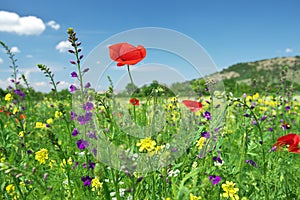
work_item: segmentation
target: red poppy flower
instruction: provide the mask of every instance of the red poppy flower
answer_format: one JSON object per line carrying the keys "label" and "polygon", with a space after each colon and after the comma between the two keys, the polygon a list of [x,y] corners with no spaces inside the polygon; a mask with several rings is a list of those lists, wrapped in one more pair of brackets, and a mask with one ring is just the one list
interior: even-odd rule
{"label": "red poppy flower", "polygon": [[273,144],[273,149],[276,146],[281,148],[282,146],[289,145],[288,147],[288,151],[292,153],[295,153],[300,154],[300,150],[299,146],[300,140],[300,135],[294,134],[295,133],[291,133],[277,139],[277,142],[274,146]]}
{"label": "red poppy flower", "polygon": [[136,47],[128,43],[120,43],[116,44],[109,46],[110,55],[111,59],[117,62],[117,66],[122,66],[126,64],[131,65],[137,64],[139,62],[146,56],[146,50],[143,46],[139,45]]}
{"label": "red poppy flower", "polygon": [[201,102],[199,102],[191,100],[183,100],[182,103],[193,112],[196,112],[202,109],[203,106],[202,106]]}
{"label": "red poppy flower", "polygon": [[130,101],[131,104],[135,106],[138,106],[139,104],[139,100],[136,98],[131,98]]}

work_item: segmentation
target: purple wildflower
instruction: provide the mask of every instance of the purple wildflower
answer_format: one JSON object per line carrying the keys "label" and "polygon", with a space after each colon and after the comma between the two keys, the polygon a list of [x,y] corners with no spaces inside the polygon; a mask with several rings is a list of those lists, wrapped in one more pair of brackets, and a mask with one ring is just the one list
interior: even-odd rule
{"label": "purple wildflower", "polygon": [[97,154],[97,150],[98,149],[94,148],[92,150],[93,155],[96,156]]}
{"label": "purple wildflower", "polygon": [[206,111],[205,111],[204,115],[203,113],[204,117],[208,120],[211,120],[212,118],[210,112]]}
{"label": "purple wildflower", "polygon": [[217,158],[216,156],[212,158],[214,161],[219,163],[222,164],[223,162],[220,156],[220,154],[219,152]]}
{"label": "purple wildflower", "polygon": [[88,176],[84,176],[80,179],[83,181],[85,187],[86,186],[90,186],[91,184],[91,182],[93,178]]}
{"label": "purple wildflower", "polygon": [[76,86],[75,87],[72,83],[70,87],[70,92],[73,92],[77,89]]}
{"label": "purple wildflower", "polygon": [[98,140],[98,137],[96,135],[96,131],[92,132],[88,131],[86,135],[90,138],[93,139]]}
{"label": "purple wildflower", "polygon": [[252,120],[252,124],[256,126],[257,124],[258,123],[254,120]]}
{"label": "purple wildflower", "polygon": [[73,112],[73,111],[70,112],[71,116],[71,120],[73,121],[77,115],[75,115],[77,114]]}
{"label": "purple wildflower", "polygon": [[74,65],[76,64],[76,62],[72,60],[69,62]]}
{"label": "purple wildflower", "polygon": [[[93,170],[95,167],[95,163],[94,163],[89,160],[88,163],[88,168]],[[86,162],[85,164],[84,162],[83,167],[86,168],[87,166]]]}
{"label": "purple wildflower", "polygon": [[245,162],[248,164],[250,164],[255,167],[257,167],[257,164],[252,160],[246,160]]}
{"label": "purple wildflower", "polygon": [[213,185],[214,185],[218,184],[221,180],[221,177],[219,176],[214,175],[210,175],[209,178]]}
{"label": "purple wildflower", "polygon": [[22,93],[20,89],[16,89],[18,90],[14,90],[14,93],[19,96],[24,97],[25,95],[26,94]]}
{"label": "purple wildflower", "polygon": [[79,133],[77,129],[78,128],[74,128],[73,133],[72,131],[72,136],[77,136]]}
{"label": "purple wildflower", "polygon": [[206,139],[210,138],[210,133],[208,132],[203,132],[202,131],[201,136],[206,138]]}
{"label": "purple wildflower", "polygon": [[72,78],[73,77],[78,77],[77,73],[74,71],[71,73]]}
{"label": "purple wildflower", "polygon": [[80,150],[82,150],[89,146],[89,142],[85,140],[79,139],[81,140],[79,140],[76,142],[77,146]]}
{"label": "purple wildflower", "polygon": [[88,81],[84,87],[86,88],[89,88],[91,85]]}
{"label": "purple wildflower", "polygon": [[89,111],[93,109],[93,103],[89,102],[87,102],[87,103],[83,105],[83,109],[87,111]]}
{"label": "purple wildflower", "polygon": [[266,116],[264,116],[259,120],[263,121],[268,117]]}
{"label": "purple wildflower", "polygon": [[90,112],[88,112],[84,115],[86,116],[78,116],[77,121],[80,122],[81,125],[87,124],[88,121],[92,119],[92,113]]}
{"label": "purple wildflower", "polygon": [[273,128],[271,126],[269,129],[270,132],[273,132]]}
{"label": "purple wildflower", "polygon": [[290,106],[286,106],[285,108],[287,112],[288,111],[291,109]]}

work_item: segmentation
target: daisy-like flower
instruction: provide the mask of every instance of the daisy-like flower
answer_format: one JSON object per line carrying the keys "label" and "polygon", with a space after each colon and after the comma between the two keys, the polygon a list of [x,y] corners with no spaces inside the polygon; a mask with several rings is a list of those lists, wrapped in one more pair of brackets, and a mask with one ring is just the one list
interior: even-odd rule
{"label": "daisy-like flower", "polygon": [[225,192],[221,195],[225,198],[229,198],[229,196],[231,200],[238,200],[239,198],[238,194],[237,193],[239,190],[239,188],[235,188],[235,183],[234,183],[231,181],[226,181],[226,183],[224,184],[222,184],[222,188],[224,191]]}

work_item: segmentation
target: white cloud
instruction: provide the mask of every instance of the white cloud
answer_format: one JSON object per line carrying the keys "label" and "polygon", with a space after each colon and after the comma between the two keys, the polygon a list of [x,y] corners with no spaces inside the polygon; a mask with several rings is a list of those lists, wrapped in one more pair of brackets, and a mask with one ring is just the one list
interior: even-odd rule
{"label": "white cloud", "polygon": [[33,56],[29,54],[25,56],[27,57],[25,58],[33,58]]}
{"label": "white cloud", "polygon": [[2,58],[0,58],[0,64],[2,64],[4,62]]}
{"label": "white cloud", "polygon": [[48,26],[54,29],[54,30],[58,30],[60,27],[60,25],[53,20],[52,20],[48,22],[47,25]]}
{"label": "white cloud", "polygon": [[72,48],[72,47],[69,41],[63,41],[59,42],[56,46],[56,50],[57,50],[62,53],[62,52],[66,52],[67,51],[71,48]]}
{"label": "white cloud", "polygon": [[292,53],[293,51],[294,50],[290,48],[286,48],[285,51],[287,53]]}
{"label": "white cloud", "polygon": [[15,54],[16,53],[20,53],[20,51],[18,47],[14,46],[13,47],[12,46],[10,50],[12,54],[13,52]]}
{"label": "white cloud", "polygon": [[0,32],[11,32],[16,33],[20,35],[38,35],[42,33],[45,30],[46,26],[43,21],[39,18],[35,16],[24,16],[22,17],[17,14],[13,12],[4,11],[0,11]]}

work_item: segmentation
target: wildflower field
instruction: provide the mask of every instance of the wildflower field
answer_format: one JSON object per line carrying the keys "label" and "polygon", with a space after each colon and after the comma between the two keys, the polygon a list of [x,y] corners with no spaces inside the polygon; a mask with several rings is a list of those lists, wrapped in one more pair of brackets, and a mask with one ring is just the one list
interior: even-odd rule
{"label": "wildflower field", "polygon": [[[230,199],[269,200],[278,199],[295,200],[300,199],[300,133],[300,103],[290,87],[283,83],[277,93],[258,93],[253,88],[253,93],[235,97],[230,91],[219,92],[214,88],[216,83],[207,80],[206,91],[211,91],[210,95],[200,95],[196,98],[169,95],[163,87],[155,89],[148,96],[138,97],[134,91],[129,98],[121,100],[115,97],[113,83],[105,92],[97,93],[88,82],[83,82],[83,77],[90,70],[81,66],[82,55],[81,45],[74,31],[71,27],[68,31],[68,40],[73,48],[68,51],[74,59],[70,61],[73,67],[66,76],[73,76],[79,83],[70,85],[68,94],[63,95],[57,91],[57,81],[49,67],[41,64],[37,66],[51,83],[52,93],[40,101],[34,97],[25,76],[19,74],[16,59],[6,44],[1,42],[11,61],[12,74],[11,85],[0,99],[0,199],[124,199],[151,200],[162,199],[167,200]],[[146,57],[146,49],[141,45],[136,47],[126,42],[108,46],[107,51],[117,67],[127,68],[131,83],[134,84],[130,71],[130,65],[135,65]],[[289,69],[282,65],[283,72]]]}

